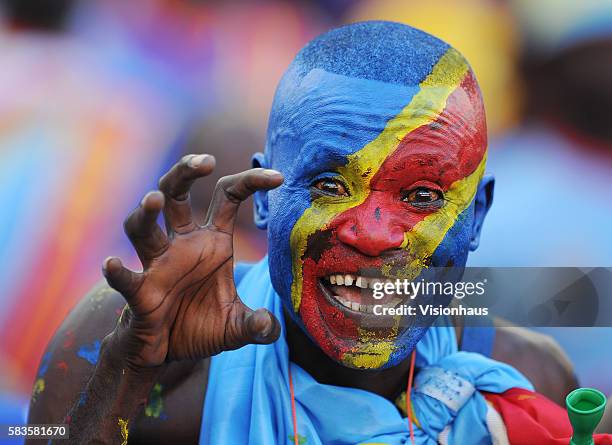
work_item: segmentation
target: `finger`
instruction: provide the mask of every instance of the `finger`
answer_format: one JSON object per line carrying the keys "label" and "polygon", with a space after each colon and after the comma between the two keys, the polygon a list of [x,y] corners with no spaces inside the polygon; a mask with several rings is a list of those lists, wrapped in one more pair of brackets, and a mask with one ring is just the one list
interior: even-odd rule
{"label": "finger", "polygon": [[116,257],[109,257],[104,261],[102,270],[105,278],[110,287],[121,293],[128,302],[129,303],[131,298],[137,291],[143,276],[124,267],[120,259]]}
{"label": "finger", "polygon": [[193,220],[191,207],[190,203],[189,192],[192,185],[197,179],[208,175],[212,172],[215,166],[215,158],[210,155],[202,154],[204,155],[188,155],[184,157],[176,164],[159,180],[159,188],[163,192],[166,199],[166,203],[164,207],[164,216],[168,235],[174,232],[179,233],[185,233],[194,230],[196,226]]}
{"label": "finger", "polygon": [[207,217],[207,223],[224,232],[231,233],[233,230],[238,208],[241,202],[245,200],[256,191],[261,190],[268,190],[279,186],[283,180],[281,173],[275,170],[257,168],[245,171],[241,173],[221,178],[217,183]]}
{"label": "finger", "polygon": [[261,308],[253,312],[249,310],[244,313],[243,332],[243,340],[244,344],[269,344],[275,341],[279,338],[281,329],[279,321],[272,313],[265,309]]}
{"label": "finger", "polygon": [[131,213],[126,219],[124,223],[124,230],[134,247],[145,269],[151,260],[161,255],[166,249],[168,245],[168,239],[157,223],[157,218],[164,205],[164,197],[162,193],[155,191],[147,194],[141,202],[140,206]]}

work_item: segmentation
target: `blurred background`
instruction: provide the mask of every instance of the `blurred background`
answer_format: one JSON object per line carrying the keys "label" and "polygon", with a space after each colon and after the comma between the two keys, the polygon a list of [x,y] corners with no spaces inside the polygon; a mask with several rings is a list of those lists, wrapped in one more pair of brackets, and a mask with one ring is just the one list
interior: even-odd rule
{"label": "blurred background", "polygon": [[[215,174],[198,184],[193,199],[199,213],[205,212],[211,188],[220,176],[250,167],[250,154],[263,149],[267,116],[277,81],[298,50],[315,35],[342,24],[371,18],[405,22],[441,37],[465,54],[478,77],[485,100],[490,140],[489,170],[497,176],[495,203],[485,224],[480,249],[469,259],[472,266],[612,266],[612,5],[612,0],[362,0],[227,1],[199,0],[0,0],[0,299],[0,423],[21,423],[44,346],[71,308],[101,277],[100,266],[106,255],[118,255],[134,268],[139,266],[122,231],[122,221],[165,170],[185,153],[211,152],[218,159]],[[561,343],[575,363],[580,383],[612,393],[611,329],[564,328],[547,331]],[[236,246],[238,260],[256,260],[266,253],[265,235],[252,226],[250,204],[241,210]]]}

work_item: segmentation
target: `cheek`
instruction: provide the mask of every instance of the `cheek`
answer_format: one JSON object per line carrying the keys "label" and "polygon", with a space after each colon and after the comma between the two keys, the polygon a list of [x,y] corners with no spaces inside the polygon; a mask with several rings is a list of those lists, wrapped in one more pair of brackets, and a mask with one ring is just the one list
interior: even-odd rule
{"label": "cheek", "polygon": [[291,233],[298,219],[310,205],[310,196],[308,191],[297,191],[281,186],[280,188],[270,191],[268,195],[269,214],[268,233],[268,247],[269,267],[273,286],[276,292],[280,295],[284,302],[291,301],[291,288],[293,276],[292,269]]}
{"label": "cheek", "polygon": [[432,266],[437,267],[464,267],[467,259],[472,232],[474,209],[473,203],[458,215],[455,222],[445,235],[442,241],[432,255]]}

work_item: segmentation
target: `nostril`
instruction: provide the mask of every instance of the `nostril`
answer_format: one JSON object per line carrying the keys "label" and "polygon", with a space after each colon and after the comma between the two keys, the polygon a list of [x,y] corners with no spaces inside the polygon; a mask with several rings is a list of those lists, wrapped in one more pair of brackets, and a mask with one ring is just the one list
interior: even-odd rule
{"label": "nostril", "polygon": [[352,245],[357,242],[357,239],[359,235],[359,231],[356,223],[347,223],[340,225],[337,230],[337,234],[340,241],[346,244]]}

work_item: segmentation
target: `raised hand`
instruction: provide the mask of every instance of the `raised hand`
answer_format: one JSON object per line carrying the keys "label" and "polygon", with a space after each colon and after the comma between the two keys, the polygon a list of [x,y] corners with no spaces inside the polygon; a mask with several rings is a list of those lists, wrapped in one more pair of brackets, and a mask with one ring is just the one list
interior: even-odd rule
{"label": "raised hand", "polygon": [[[167,361],[204,358],[251,343],[271,343],[279,337],[280,323],[269,311],[262,309],[254,311],[244,305],[237,294],[233,278],[233,229],[239,204],[257,190],[267,190],[279,186],[284,178],[275,170],[254,169],[222,178],[217,183],[204,225],[200,225],[194,220],[188,192],[195,180],[211,173],[215,164],[214,157],[207,155],[190,155],[185,157],[160,179],[159,191],[148,192],[138,208],[125,219],[124,228],[143,265],[143,272],[134,272],[124,267],[118,258],[111,257],[104,261],[103,272],[109,285],[122,294],[128,303],[116,331],[127,355],[128,365],[138,368],[159,366]],[[157,224],[157,217],[163,209],[167,234]]]}

